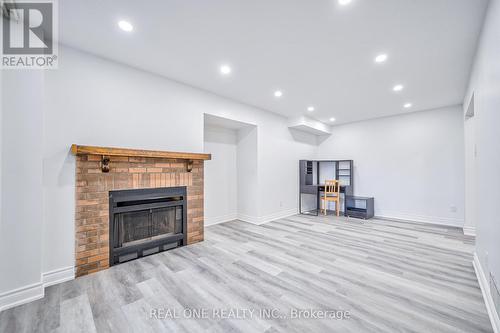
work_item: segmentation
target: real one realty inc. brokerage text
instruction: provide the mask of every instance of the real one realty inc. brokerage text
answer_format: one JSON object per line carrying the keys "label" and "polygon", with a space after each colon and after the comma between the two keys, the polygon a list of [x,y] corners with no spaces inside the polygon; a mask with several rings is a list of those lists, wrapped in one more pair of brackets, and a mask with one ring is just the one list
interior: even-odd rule
{"label": "real one realty inc. brokerage text", "polygon": [[324,319],[341,320],[350,319],[350,312],[345,310],[319,309],[305,309],[291,308],[286,311],[281,309],[273,308],[258,309],[250,308],[184,308],[180,309],[176,308],[154,308],[150,310],[149,317],[151,319],[241,319],[250,319],[254,318],[265,319]]}

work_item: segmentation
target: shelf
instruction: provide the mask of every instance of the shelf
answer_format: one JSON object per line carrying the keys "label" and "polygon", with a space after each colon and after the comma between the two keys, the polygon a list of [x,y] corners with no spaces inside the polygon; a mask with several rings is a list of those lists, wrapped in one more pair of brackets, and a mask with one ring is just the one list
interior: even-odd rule
{"label": "shelf", "polygon": [[349,207],[347,207],[346,210],[346,212],[357,212],[366,213],[367,211],[367,209],[365,208]]}
{"label": "shelf", "polygon": [[298,117],[289,119],[288,127],[291,129],[300,131],[312,134],[318,136],[331,135],[331,130],[330,126],[318,121],[308,117],[302,116]]}
{"label": "shelf", "polygon": [[348,216],[357,217],[365,219],[372,218],[374,215],[374,197],[349,196],[345,196],[345,203],[346,211],[345,215]]}
{"label": "shelf", "polygon": [[89,155],[112,156],[142,157],[150,157],[174,159],[199,160],[211,160],[211,154],[199,153],[176,152],[164,151],[142,150],[137,149],[121,148],[104,147],[90,146],[86,146],[73,144],[71,147],[71,151],[73,155]]}

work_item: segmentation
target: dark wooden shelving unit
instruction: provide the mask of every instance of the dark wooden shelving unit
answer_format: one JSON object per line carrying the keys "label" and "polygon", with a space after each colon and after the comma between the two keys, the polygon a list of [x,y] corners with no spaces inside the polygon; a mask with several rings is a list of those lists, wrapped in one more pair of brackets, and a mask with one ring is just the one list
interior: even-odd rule
{"label": "dark wooden shelving unit", "polygon": [[374,197],[369,197],[351,196],[347,195],[345,198],[345,216],[359,218],[368,219],[374,216]]}
{"label": "dark wooden shelving unit", "polygon": [[316,202],[317,204],[314,215],[319,215],[320,200],[319,193],[324,190],[324,184],[321,184],[321,164],[324,163],[331,164],[335,171],[327,178],[341,181],[340,182],[340,191],[344,196],[353,195],[353,160],[300,160],[299,163],[300,181],[299,190],[299,212],[302,214],[310,214],[310,212],[302,212],[302,194],[311,194],[316,196]]}

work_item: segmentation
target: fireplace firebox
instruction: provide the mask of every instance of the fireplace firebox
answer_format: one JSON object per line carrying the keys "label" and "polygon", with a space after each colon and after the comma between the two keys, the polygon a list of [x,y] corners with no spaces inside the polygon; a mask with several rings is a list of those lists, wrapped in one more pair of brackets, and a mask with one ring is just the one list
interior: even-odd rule
{"label": "fireplace firebox", "polygon": [[171,249],[180,246],[187,245],[187,202],[186,187],[169,187],[167,188],[139,189],[114,191],[109,191],[109,229],[110,251],[109,262],[110,266],[141,257]]}

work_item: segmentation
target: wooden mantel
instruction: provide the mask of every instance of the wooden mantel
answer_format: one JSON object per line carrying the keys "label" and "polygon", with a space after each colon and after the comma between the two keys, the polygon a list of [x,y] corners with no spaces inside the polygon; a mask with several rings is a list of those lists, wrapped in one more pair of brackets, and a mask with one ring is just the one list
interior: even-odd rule
{"label": "wooden mantel", "polygon": [[86,146],[73,144],[71,147],[71,152],[75,155],[90,155],[113,156],[143,157],[149,157],[164,158],[175,159],[198,160],[211,160],[211,154],[199,153],[176,152],[162,151],[144,150],[124,148],[101,147],[95,146]]}
{"label": "wooden mantel", "polygon": [[124,148],[101,147],[95,146],[87,146],[72,144],[71,151],[73,155],[96,155],[101,156],[101,171],[105,173],[110,171],[110,156],[133,157],[164,158],[169,159],[177,159],[186,160],[186,168],[188,172],[191,172],[193,167],[193,160],[211,160],[211,154],[198,153],[176,152],[161,151],[143,150]]}

